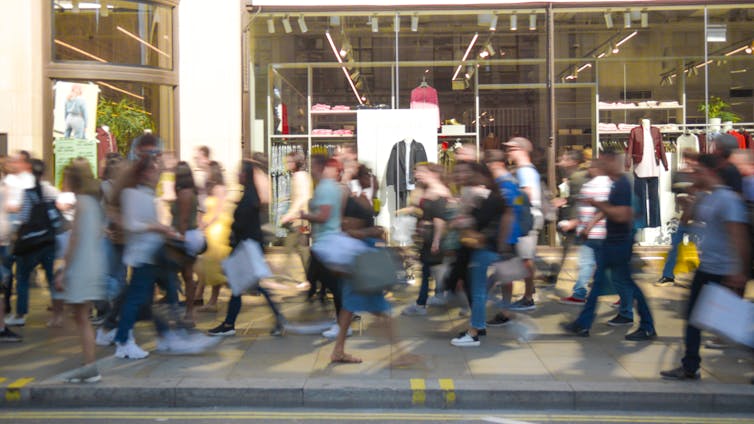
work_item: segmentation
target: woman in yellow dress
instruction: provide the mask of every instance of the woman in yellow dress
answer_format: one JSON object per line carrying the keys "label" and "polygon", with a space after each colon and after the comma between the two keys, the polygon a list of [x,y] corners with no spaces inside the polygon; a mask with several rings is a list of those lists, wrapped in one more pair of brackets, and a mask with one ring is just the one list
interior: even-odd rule
{"label": "woman in yellow dress", "polygon": [[219,293],[222,286],[227,282],[222,270],[221,262],[228,257],[231,251],[229,244],[230,228],[232,221],[232,211],[228,209],[233,203],[225,201],[227,195],[221,167],[216,161],[212,161],[209,165],[206,187],[208,195],[205,202],[205,213],[202,217],[202,227],[205,233],[207,242],[207,250],[200,257],[198,263],[198,269],[200,284],[198,288],[197,299],[203,299],[204,286],[210,286],[212,290],[210,300],[203,306],[197,310],[201,312],[216,312]]}

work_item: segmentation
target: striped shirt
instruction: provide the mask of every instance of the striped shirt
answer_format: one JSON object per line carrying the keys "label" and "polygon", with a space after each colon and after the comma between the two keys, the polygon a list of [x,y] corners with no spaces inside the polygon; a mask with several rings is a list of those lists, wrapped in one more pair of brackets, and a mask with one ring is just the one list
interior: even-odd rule
{"label": "striped shirt", "polygon": [[[597,176],[585,183],[582,187],[580,193],[580,197],[585,200],[592,199],[602,202],[607,201],[612,187],[612,180],[607,176]],[[583,202],[579,202],[579,219],[578,232],[582,231],[592,220],[597,212],[598,209]],[[606,227],[606,220],[603,218],[594,225],[587,235],[587,239],[605,239],[607,234]]]}

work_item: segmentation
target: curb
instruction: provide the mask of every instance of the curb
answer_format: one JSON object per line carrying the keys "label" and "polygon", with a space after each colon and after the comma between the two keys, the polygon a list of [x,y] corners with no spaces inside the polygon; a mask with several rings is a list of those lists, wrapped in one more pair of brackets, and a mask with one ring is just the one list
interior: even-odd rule
{"label": "curb", "polygon": [[754,412],[754,385],[702,384],[691,382],[621,383],[494,381],[415,380],[410,384],[405,380],[370,380],[366,376],[364,380],[322,379],[247,379],[225,380],[189,379],[140,380],[112,378],[95,385],[74,385],[47,381],[21,388],[20,399],[0,401],[0,405],[42,408],[93,407],[236,407],[402,409],[413,408],[447,409],[554,410],[619,410],[748,413]]}

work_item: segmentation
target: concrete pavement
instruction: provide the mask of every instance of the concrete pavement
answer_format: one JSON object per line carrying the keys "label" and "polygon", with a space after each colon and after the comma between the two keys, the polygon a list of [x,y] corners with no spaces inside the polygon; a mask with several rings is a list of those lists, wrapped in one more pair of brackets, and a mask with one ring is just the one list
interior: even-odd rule
{"label": "concrete pavement", "polygon": [[[754,373],[753,353],[740,347],[720,350],[703,349],[702,380],[698,382],[662,382],[658,371],[677,365],[681,355],[684,300],[688,290],[680,287],[661,288],[653,287],[660,263],[652,251],[644,251],[647,266],[635,276],[650,299],[660,337],[652,343],[635,343],[622,340],[628,329],[608,327],[604,323],[616,313],[609,305],[615,297],[604,297],[590,339],[573,338],[562,334],[558,323],[573,319],[581,307],[557,304],[556,298],[568,294],[576,274],[575,259],[570,259],[557,285],[539,285],[537,311],[520,315],[511,326],[491,330],[479,348],[454,348],[449,343],[450,338],[467,327],[469,319],[458,316],[458,308],[431,308],[427,317],[400,317],[401,309],[415,300],[416,286],[393,294],[396,336],[391,342],[384,325],[368,315],[347,344],[348,352],[365,359],[361,365],[330,365],[331,343],[318,336],[290,334],[282,338],[267,335],[272,326],[272,315],[260,297],[247,296],[237,326],[240,335],[225,340],[216,350],[199,356],[180,357],[155,354],[138,362],[112,358],[113,348],[97,348],[103,380],[97,385],[75,386],[60,383],[61,377],[80,363],[80,350],[72,320],[62,329],[45,329],[47,297],[46,289],[34,289],[30,324],[18,331],[26,337],[24,343],[0,345],[0,386],[14,385],[0,401],[9,405],[48,406],[260,406],[374,408],[445,408],[618,409],[754,412],[754,386],[748,384]],[[304,302],[303,295],[293,289],[277,291],[288,319],[299,324],[322,323],[331,318],[332,308]],[[223,319],[228,295],[224,290],[218,314],[198,314],[198,328],[206,330]],[[136,329],[136,340],[146,349],[154,349],[154,332],[149,323],[140,323]],[[299,265],[278,255],[269,255],[274,269],[301,272]]]}

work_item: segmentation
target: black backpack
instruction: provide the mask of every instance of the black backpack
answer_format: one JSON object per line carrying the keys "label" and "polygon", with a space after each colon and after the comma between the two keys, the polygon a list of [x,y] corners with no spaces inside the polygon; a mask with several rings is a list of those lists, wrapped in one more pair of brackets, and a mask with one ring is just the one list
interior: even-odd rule
{"label": "black backpack", "polygon": [[13,255],[23,255],[36,250],[55,244],[55,237],[58,231],[62,229],[63,219],[59,211],[55,205],[54,201],[45,200],[43,196],[41,186],[37,185],[36,187],[30,189],[26,189],[24,193],[24,202],[28,202],[32,205],[27,218],[18,228],[13,248]]}

